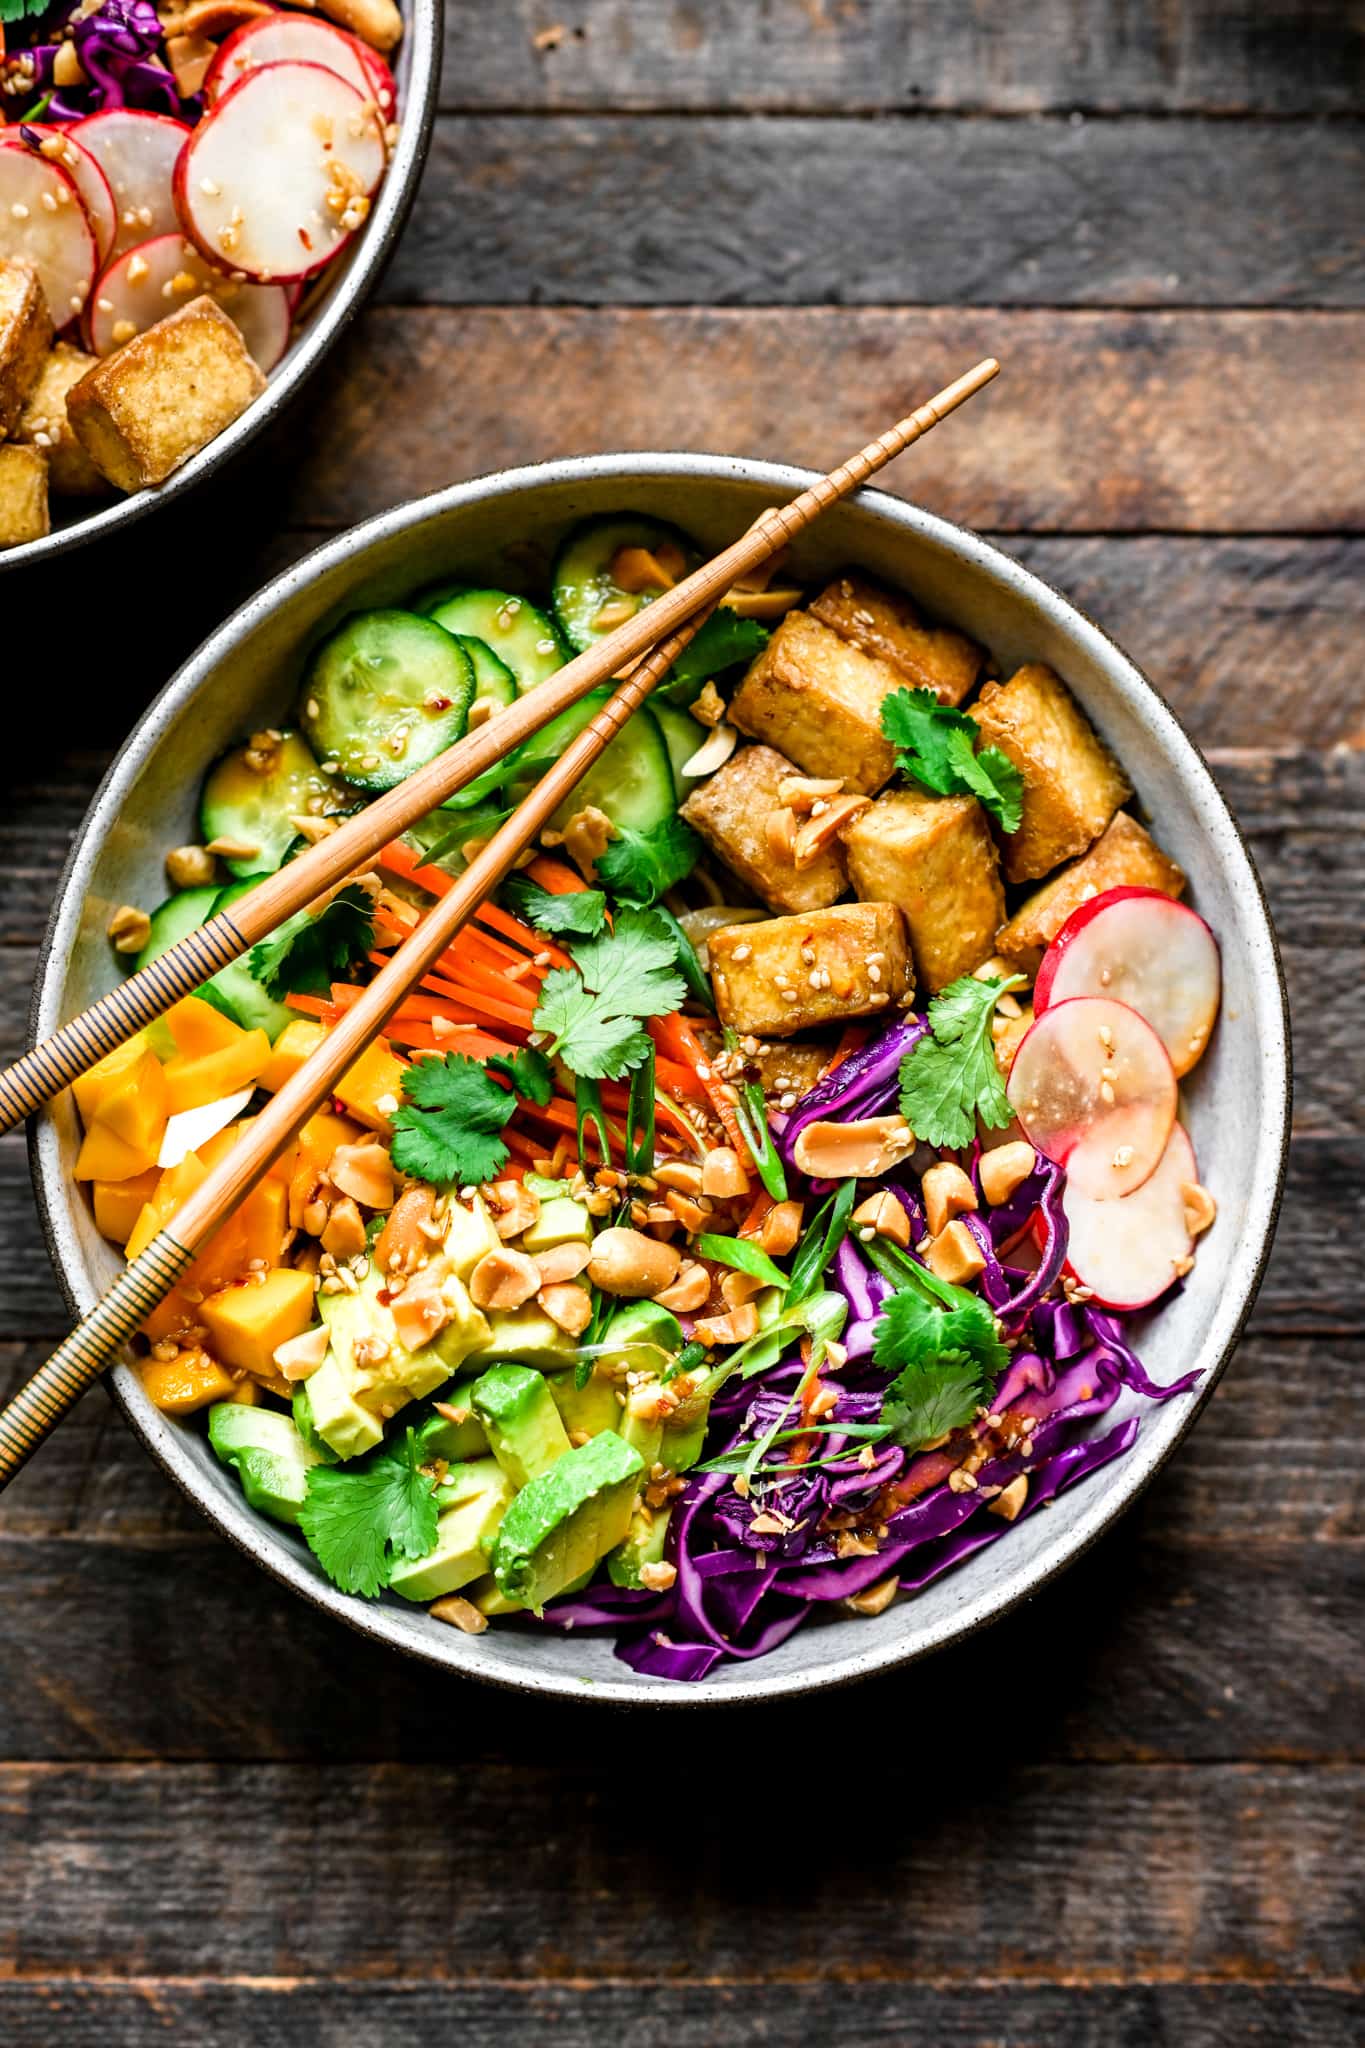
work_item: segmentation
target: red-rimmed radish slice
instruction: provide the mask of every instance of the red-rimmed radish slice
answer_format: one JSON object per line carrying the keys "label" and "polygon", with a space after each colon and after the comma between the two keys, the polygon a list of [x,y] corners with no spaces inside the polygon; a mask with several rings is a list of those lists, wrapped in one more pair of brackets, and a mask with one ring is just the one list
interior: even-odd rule
{"label": "red-rimmed radish slice", "polygon": [[1066,1269],[1104,1307],[1132,1310],[1147,1306],[1164,1294],[1179,1276],[1194,1247],[1186,1216],[1184,1188],[1198,1180],[1194,1150],[1181,1124],[1175,1124],[1156,1169],[1142,1187],[1118,1201],[1098,1201],[1085,1196],[1069,1180],[1062,1196],[1069,1229]]}
{"label": "red-rimmed radish slice", "polygon": [[356,38],[358,52],[371,77],[372,88],[383,118],[387,122],[392,121],[396,115],[398,104],[397,84],[393,71],[382,55],[360,39]]}
{"label": "red-rimmed radish slice", "polygon": [[1051,944],[1040,967],[1034,991],[1035,1012],[1041,1013],[1053,1004],[1079,996],[1110,996],[1138,1011],[1163,1040],[1178,1079],[1194,1066],[1207,1046],[1219,1008],[1221,981],[1219,947],[1209,927],[1195,911],[1151,888],[1120,887],[1100,894],[1077,907]]}
{"label": "red-rimmed radish slice", "polygon": [[27,138],[37,136],[36,153],[57,163],[72,179],[94,234],[99,265],[106,263],[114,246],[117,230],[117,216],[112,191],[102,169],[92,154],[74,139],[69,129],[25,122],[22,127],[0,132],[0,142],[13,142],[19,146],[35,147]]}
{"label": "red-rimmed radish slice", "polygon": [[86,343],[95,355],[107,356],[198,294],[209,293],[238,325],[249,352],[266,374],[275,366],[287,348],[292,315],[288,295],[282,286],[239,283],[208,267],[197,249],[178,232],[160,237],[118,256],[98,278],[87,307],[84,323]]}
{"label": "red-rimmed radish slice", "polygon": [[183,227],[210,261],[229,265],[257,281],[286,283],[320,268],[335,256],[368,214],[370,197],[384,175],[385,151],[377,116],[363,94],[324,66],[304,61],[262,65],[229,89],[195,131],[176,168],[176,198]]}
{"label": "red-rimmed radish slice", "polygon": [[112,190],[118,221],[114,254],[173,230],[178,226],[172,190],[174,167],[192,131],[171,117],[127,108],[110,108],[74,124],[68,133],[96,159]]}
{"label": "red-rimmed radish slice", "polygon": [[1007,1083],[1007,1096],[1029,1140],[1046,1156],[1063,1166],[1080,1194],[1112,1202],[1141,1186],[1157,1168],[1177,1115],[1177,1085],[1171,1062],[1158,1035],[1133,1009],[1109,998],[1079,998],[1053,1004],[1032,1024],[1016,1052]]}
{"label": "red-rimmed radish slice", "polygon": [[245,22],[222,42],[205,78],[203,90],[211,106],[252,70],[270,63],[296,61],[317,63],[336,73],[383,109],[373,72],[361,53],[363,46],[348,33],[312,16],[282,13]]}
{"label": "red-rimmed radish slice", "polygon": [[24,146],[0,147],[0,258],[27,261],[36,270],[54,324],[59,330],[83,310],[98,266],[95,237],[71,177],[55,163]]}

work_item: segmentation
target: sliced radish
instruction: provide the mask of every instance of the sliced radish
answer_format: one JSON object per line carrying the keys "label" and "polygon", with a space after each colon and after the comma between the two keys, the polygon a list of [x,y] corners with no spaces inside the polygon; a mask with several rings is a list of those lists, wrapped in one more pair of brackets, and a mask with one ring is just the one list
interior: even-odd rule
{"label": "sliced radish", "polygon": [[372,90],[384,121],[391,121],[396,114],[398,103],[397,85],[393,71],[383,56],[359,38],[355,38],[359,56],[370,74]]}
{"label": "sliced radish", "polygon": [[1161,1158],[1176,1117],[1177,1089],[1171,1062],[1158,1035],[1133,1009],[1112,999],[1090,997],[1056,1003],[1037,1018],[1021,1042],[1008,1075],[1007,1096],[1031,1143],[1063,1167],[1080,1193],[1108,1202],[1126,1196],[1149,1179]]}
{"label": "sliced radish", "polygon": [[35,147],[26,138],[38,137],[37,153],[56,162],[72,179],[94,233],[99,264],[104,265],[113,249],[117,231],[117,215],[111,188],[98,162],[91,153],[72,137],[70,130],[41,124],[25,123],[7,135],[0,131],[0,143],[12,142],[16,146]]}
{"label": "sliced radish", "polygon": [[98,265],[95,237],[71,176],[55,163],[22,145],[0,147],[0,258],[29,262],[37,272],[55,326],[60,329],[83,310]]}
{"label": "sliced radish", "polygon": [[1194,1247],[1186,1216],[1184,1188],[1198,1180],[1194,1150],[1181,1124],[1175,1124],[1158,1166],[1142,1187],[1118,1201],[1091,1200],[1068,1181],[1062,1199],[1069,1227],[1067,1268],[1103,1307],[1138,1310],[1156,1300],[1173,1284]]}
{"label": "sliced radish", "polygon": [[184,228],[209,260],[226,264],[260,282],[285,282],[317,270],[335,256],[364,219],[384,171],[385,152],[377,117],[360,91],[321,65],[304,61],[263,65],[232,86],[196,129],[176,168],[176,200]]}
{"label": "sliced radish", "polygon": [[1205,1050],[1218,1012],[1221,978],[1219,949],[1210,928],[1195,911],[1153,889],[1123,887],[1107,891],[1078,906],[1053,940],[1039,969],[1034,995],[1035,1012],[1073,997],[1109,995],[1138,1011],[1162,1038],[1178,1078],[1190,1071]]}
{"label": "sliced radish", "polygon": [[126,108],[114,108],[89,116],[66,131],[95,158],[112,189],[118,222],[113,254],[176,229],[178,224],[172,190],[174,167],[192,131],[185,124],[163,115]]}
{"label": "sliced radish", "polygon": [[178,1165],[185,1157],[229,1125],[249,1103],[253,1090],[249,1088],[219,1099],[169,1116],[156,1164],[163,1169]]}
{"label": "sliced radish", "polygon": [[383,112],[373,73],[361,53],[363,46],[348,33],[314,17],[282,13],[246,22],[232,32],[220,46],[205,78],[203,90],[211,106],[248,72],[270,63],[295,61],[319,63],[357,88],[364,99],[373,99]]}
{"label": "sliced radish", "polygon": [[94,354],[105,357],[201,292],[213,296],[238,326],[249,351],[264,373],[271,371],[288,346],[291,312],[288,295],[282,286],[239,283],[208,266],[196,248],[179,232],[159,237],[119,255],[98,278],[87,307],[84,323],[86,342]]}

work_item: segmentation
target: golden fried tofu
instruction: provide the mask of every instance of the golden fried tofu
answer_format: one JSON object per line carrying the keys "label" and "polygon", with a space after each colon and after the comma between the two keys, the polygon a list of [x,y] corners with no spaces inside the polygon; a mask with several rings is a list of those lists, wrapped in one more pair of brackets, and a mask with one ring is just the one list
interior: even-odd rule
{"label": "golden fried tofu", "polygon": [[863,900],[894,902],[905,916],[919,984],[933,994],[976,967],[989,951],[1005,909],[996,847],[981,805],[971,796],[940,797],[918,789],[886,791],[842,834],[855,893]]}
{"label": "golden fried tofu", "polygon": [[895,766],[894,750],[881,731],[879,707],[888,693],[905,685],[902,673],[890,664],[853,646],[808,612],[794,610],[785,618],[746,675],[730,706],[731,721],[742,731],[769,744],[810,774],[842,779],[847,792],[873,794],[890,778]]}
{"label": "golden fried tofu", "polygon": [[901,913],[889,903],[856,903],[755,923],[724,927],[711,934],[707,944],[719,1019],[737,1030],[763,1037],[784,1037],[837,1020],[882,1016],[913,989],[913,975]]}
{"label": "golden fried tofu", "polygon": [[48,355],[15,430],[15,439],[42,449],[47,459],[50,487],[58,496],[89,496],[106,494],[109,486],[74,435],[66,411],[67,393],[99,360],[60,340]]}
{"label": "golden fried tofu", "polygon": [[986,652],[964,635],[952,629],[926,625],[907,596],[850,570],[826,587],[810,606],[810,613],[855,646],[897,668],[904,686],[934,690],[941,703],[956,707],[976,683]]}
{"label": "golden fried tofu", "polygon": [[1005,840],[1004,865],[1007,881],[1016,882],[1042,877],[1064,860],[1080,854],[1099,836],[1121,803],[1132,794],[1131,786],[1059,677],[1045,664],[1027,664],[1005,684],[987,683],[971,712],[982,733],[982,745],[999,747],[1020,770],[1024,783],[1021,828]]}
{"label": "golden fried tofu", "polygon": [[1114,887],[1135,886],[1157,889],[1169,897],[1180,897],[1187,881],[1180,867],[1162,852],[1138,821],[1126,812],[1119,812],[1089,851],[1030,895],[996,935],[995,950],[1022,971],[1035,975],[1044,952],[1073,911],[1085,900]]}
{"label": "golden fried tofu", "polygon": [[15,443],[0,444],[0,550],[46,536],[50,530],[47,463],[41,450]]}
{"label": "golden fried tofu", "polygon": [[237,327],[212,299],[202,295],[164,318],[86,374],[68,393],[67,414],[76,436],[99,472],[128,493],[163,481],[236,419],[265,388],[265,378],[248,352]]}
{"label": "golden fried tofu", "polygon": [[52,321],[36,270],[28,262],[0,259],[0,441],[12,431],[41,372],[54,338]]}
{"label": "golden fried tofu", "polygon": [[847,891],[848,880],[842,851],[837,842],[819,853],[808,865],[798,868],[790,857],[777,853],[769,843],[766,828],[769,814],[782,807],[779,785],[799,772],[787,758],[765,745],[738,748],[721,768],[693,792],[681,812],[721,861],[773,910],[796,912],[828,907]]}
{"label": "golden fried tofu", "polygon": [[815,1086],[833,1057],[835,1048],[831,1040],[788,1040],[775,1045],[766,1045],[752,1060],[766,1097],[779,1100],[793,1096],[798,1100]]}

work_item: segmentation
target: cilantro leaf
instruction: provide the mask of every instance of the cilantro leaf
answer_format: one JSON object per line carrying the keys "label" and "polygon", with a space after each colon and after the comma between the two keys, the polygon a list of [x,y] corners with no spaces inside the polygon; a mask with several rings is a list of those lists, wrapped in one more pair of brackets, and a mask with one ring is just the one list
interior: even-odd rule
{"label": "cilantro leaf", "polygon": [[512,873],[503,885],[503,896],[508,908],[538,931],[552,937],[594,936],[603,930],[606,916],[606,897],[601,891],[589,889],[561,894],[548,891],[525,874]]}
{"label": "cilantro leaf", "polygon": [[[403,1076],[405,1104],[394,1113],[393,1163],[403,1172],[438,1184],[476,1184],[496,1177],[510,1155],[500,1135],[516,1106],[516,1096],[491,1076],[479,1060],[455,1052],[414,1061]],[[498,1062],[506,1069],[516,1062]]]}
{"label": "cilantro leaf", "polygon": [[766,628],[722,605],[710,615],[675,663],[664,683],[659,686],[659,694],[670,701],[689,705],[709,679],[742,662],[747,664],[764,648],[770,636]]}
{"label": "cilantro leaf", "polygon": [[651,1043],[639,1020],[677,1010],[686,991],[675,969],[675,942],[659,920],[646,911],[632,908],[619,913],[613,932],[588,939],[572,949],[574,968],[552,970],[545,978],[532,1021],[535,1029],[551,1037],[550,1055],[560,1054],[573,1073],[588,1079],[618,1079],[646,1057]]}
{"label": "cilantro leaf", "polygon": [[328,994],[333,980],[342,978],[353,961],[364,957],[374,942],[371,903],[362,888],[348,884],[316,916],[306,910],[295,913],[250,951],[250,972],[272,998],[279,998],[289,992]]}
{"label": "cilantro leaf", "polygon": [[974,795],[1006,834],[1017,831],[1021,822],[1023,786],[1019,771],[1000,748],[985,748],[979,756],[975,751],[980,729],[968,714],[940,703],[932,690],[926,689],[892,691],[881,703],[881,723],[884,736],[897,748],[897,765],[903,773],[938,795]]}
{"label": "cilantro leaf", "polygon": [[334,1583],[347,1592],[374,1596],[389,1583],[395,1561],[425,1557],[436,1544],[438,1515],[432,1477],[421,1468],[417,1433],[408,1427],[401,1442],[379,1448],[358,1464],[342,1467],[318,1465],[309,1469],[307,1495],[299,1513],[299,1525],[312,1551]]}
{"label": "cilantro leaf", "polygon": [[892,1385],[880,1419],[889,1426],[893,1441],[912,1450],[970,1424],[980,1403],[982,1390],[974,1365],[963,1353],[947,1353],[935,1365],[907,1367]]}
{"label": "cilantro leaf", "polygon": [[485,1064],[495,1072],[504,1075],[518,1094],[541,1107],[549,1105],[554,1091],[553,1074],[549,1061],[537,1049],[528,1046],[517,1051],[512,1057],[490,1056]]}
{"label": "cilantro leaf", "polygon": [[[950,1306],[934,1306],[916,1282],[911,1282],[887,1298],[874,1330],[873,1360],[883,1368],[913,1371],[939,1363],[948,1355],[967,1361],[978,1381],[984,1376],[994,1378],[1007,1366],[1009,1354],[1001,1339],[994,1314],[986,1303],[963,1288],[950,1288]],[[895,1382],[888,1396],[900,1398]]]}
{"label": "cilantro leaf", "polygon": [[1022,977],[1012,976],[1004,980],[964,976],[933,997],[928,1010],[929,1030],[902,1059],[900,1070],[900,1109],[916,1136],[934,1147],[963,1147],[973,1140],[977,1115],[989,1128],[1003,1128],[1013,1115],[996,1061],[991,1028],[997,997],[1022,983]]}
{"label": "cilantro leaf", "polygon": [[0,0],[0,23],[12,22],[43,14],[52,3],[52,0]]}
{"label": "cilantro leaf", "polygon": [[691,873],[701,852],[701,842],[686,821],[675,815],[645,833],[621,826],[595,861],[598,876],[619,902],[645,908]]}

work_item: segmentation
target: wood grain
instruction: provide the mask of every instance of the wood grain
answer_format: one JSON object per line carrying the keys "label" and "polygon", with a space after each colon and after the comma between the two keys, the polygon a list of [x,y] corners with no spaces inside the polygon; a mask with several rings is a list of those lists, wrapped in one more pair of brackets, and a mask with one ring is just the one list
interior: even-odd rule
{"label": "wood grain", "polygon": [[[1328,0],[1164,0],[1160,8],[1116,6],[1112,0],[1038,0],[1026,7],[951,8],[929,0],[688,0],[580,0],[570,9],[542,0],[464,0],[447,13],[443,105],[514,110],[657,109],[811,110],[984,109],[1026,113],[1062,109],[1308,113],[1355,111],[1359,106],[1365,35],[1358,9]],[[555,45],[537,50],[534,37],[557,26],[565,32]]]}
{"label": "wood grain", "polygon": [[1365,128],[1341,123],[1226,122],[1201,119],[1074,121],[732,118],[583,117],[540,121],[459,115],[440,120],[420,197],[382,295],[402,304],[1026,305],[1359,306],[1365,293],[1365,245],[1357,212],[1335,202],[1365,177]]}
{"label": "wood grain", "polygon": [[[530,460],[603,449],[683,448],[769,455],[825,468],[862,440],[869,420],[896,416],[905,404],[988,352],[1000,356],[1005,374],[973,407],[887,477],[887,487],[968,524],[1001,530],[1329,533],[1361,530],[1365,501],[1355,450],[1365,418],[1365,392],[1359,374],[1365,316],[1352,313],[1112,313],[1036,310],[627,310],[375,308],[358,322],[319,387],[307,449],[291,448],[285,515],[329,527],[468,475]],[[1313,363],[1310,404],[1303,363]]]}

